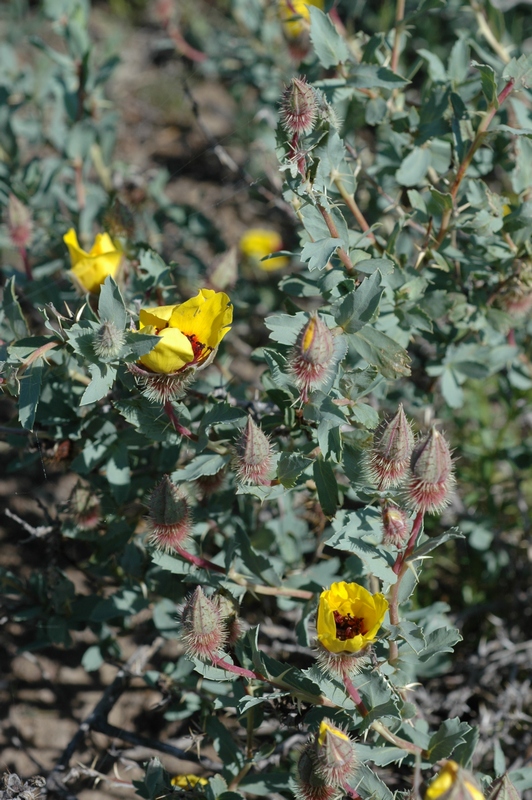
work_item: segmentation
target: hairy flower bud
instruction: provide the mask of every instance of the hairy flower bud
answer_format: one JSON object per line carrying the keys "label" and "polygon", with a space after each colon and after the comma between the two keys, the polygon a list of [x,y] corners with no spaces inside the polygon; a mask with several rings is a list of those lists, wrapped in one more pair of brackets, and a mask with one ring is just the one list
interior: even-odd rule
{"label": "hairy flower bud", "polygon": [[386,546],[394,546],[399,549],[405,545],[408,539],[410,530],[409,527],[407,514],[400,508],[396,506],[386,505],[382,511],[383,536],[382,543]]}
{"label": "hairy flower bud", "polygon": [[94,336],[93,343],[94,351],[98,357],[111,360],[118,358],[125,341],[124,331],[118,329],[112,320],[104,320],[102,324]]}
{"label": "hairy flower bud", "polygon": [[236,446],[237,455],[236,462],[236,470],[238,479],[243,482],[247,482],[258,485],[269,485],[268,475],[271,469],[272,461],[272,455],[270,441],[260,428],[256,425],[251,416],[248,416],[248,420],[241,436]]}
{"label": "hairy flower bud", "polygon": [[239,605],[233,596],[223,588],[218,590],[215,596],[219,606],[221,614],[227,634],[227,644],[231,646],[235,644],[242,631],[239,615]]}
{"label": "hairy flower bud", "polygon": [[520,795],[516,788],[510,779],[507,772],[499,778],[496,779],[490,787],[488,795],[488,800],[520,800]]}
{"label": "hairy flower bud", "polygon": [[292,78],[291,82],[284,90],[281,100],[281,119],[284,129],[292,136],[310,133],[315,125],[317,114],[317,106],[315,90],[304,78]]}
{"label": "hairy flower bud", "polygon": [[31,243],[33,228],[32,218],[30,209],[23,204],[14,194],[10,194],[8,199],[7,216],[7,226],[12,244],[16,247],[25,250]]}
{"label": "hairy flower bud", "polygon": [[473,775],[468,771],[459,766],[456,762],[450,760],[445,762],[438,775],[434,778],[425,791],[424,800],[484,800],[484,796],[480,790]]}
{"label": "hairy flower bud", "polygon": [[317,313],[313,314],[298,334],[296,344],[290,356],[289,365],[297,387],[301,390],[301,398],[304,403],[308,400],[309,391],[319,388],[329,378],[334,352],[334,338],[330,330]]}
{"label": "hairy flower bud", "polygon": [[199,586],[198,586],[187,602],[183,610],[181,619],[183,631],[183,639],[189,656],[198,658],[204,661],[209,661],[218,657],[227,640],[227,631],[223,621],[223,617],[218,602],[207,597]]}
{"label": "hairy flower bud", "polygon": [[424,513],[436,513],[442,510],[449,502],[450,495],[455,481],[453,473],[452,459],[448,444],[443,435],[434,428],[416,445],[412,454],[410,466],[411,476],[407,489],[407,495],[413,508]]}
{"label": "hairy flower bud", "polygon": [[189,534],[191,527],[191,517],[187,500],[180,490],[172,482],[168,475],[165,475],[161,481],[155,487],[150,497],[148,523],[150,530],[149,540],[160,550],[167,551],[182,546]]}
{"label": "hairy flower bud", "polygon": [[406,475],[410,461],[414,440],[412,430],[401,403],[396,413],[391,420],[381,423],[374,434],[373,443],[368,455],[368,467],[371,478],[377,485],[380,491],[399,484]]}
{"label": "hairy flower bud", "polygon": [[69,510],[73,517],[74,521],[78,527],[84,530],[93,530],[101,523],[101,509],[99,500],[91,491],[88,487],[78,483],[74,488],[69,500]]}
{"label": "hairy flower bud", "polygon": [[331,720],[326,718],[321,722],[318,735],[316,739],[316,772],[326,783],[341,787],[355,775],[359,763],[356,753],[354,744],[344,730],[336,726]]}
{"label": "hairy flower bud", "polygon": [[316,761],[315,744],[313,741],[309,741],[302,750],[297,765],[296,770],[295,781],[296,785],[294,791],[297,800],[332,800],[338,797],[340,793],[336,787],[326,782],[318,773],[316,769]]}

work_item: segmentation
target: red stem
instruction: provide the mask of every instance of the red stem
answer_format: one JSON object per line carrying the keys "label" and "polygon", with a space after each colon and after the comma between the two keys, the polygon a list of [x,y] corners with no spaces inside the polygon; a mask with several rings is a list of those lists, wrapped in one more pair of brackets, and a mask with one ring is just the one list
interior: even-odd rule
{"label": "red stem", "polygon": [[178,418],[174,410],[170,401],[169,400],[164,403],[164,410],[171,422],[176,432],[183,436],[192,440],[197,441],[198,437],[194,434],[187,428],[180,423]]}
{"label": "red stem", "polygon": [[399,554],[393,567],[393,572],[398,575],[400,574],[402,566],[412,553],[415,547],[416,541],[422,525],[424,516],[424,511],[420,510],[415,518],[411,534],[406,548],[403,553]]}
{"label": "red stem", "polygon": [[342,676],[344,681],[345,686],[351,698],[354,702],[361,716],[364,717],[369,713],[362,700],[358,691],[352,682],[350,678],[345,671]]}
{"label": "red stem", "polygon": [[224,574],[226,573],[225,568],[199,556],[194,555],[183,549],[179,546],[175,546],[176,552],[185,560],[197,567],[200,568]]}
{"label": "red stem", "polygon": [[29,260],[28,251],[23,247],[19,247],[19,253],[23,262],[24,267],[27,279],[31,281],[35,278],[33,278],[32,269]]}
{"label": "red stem", "polygon": [[263,681],[266,680],[262,675],[253,671],[229,663],[218,657],[214,656],[212,658],[213,664],[230,672],[249,679],[255,679]]}

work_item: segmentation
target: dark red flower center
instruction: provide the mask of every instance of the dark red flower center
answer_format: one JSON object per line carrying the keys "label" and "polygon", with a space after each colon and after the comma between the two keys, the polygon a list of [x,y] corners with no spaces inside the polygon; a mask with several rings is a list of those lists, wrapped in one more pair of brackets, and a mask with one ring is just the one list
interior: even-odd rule
{"label": "dark red flower center", "polygon": [[185,334],[189,340],[191,344],[193,350],[194,356],[193,361],[195,362],[201,358],[204,354],[204,350],[206,349],[206,346],[198,340],[195,334]]}
{"label": "dark red flower center", "polygon": [[367,631],[364,619],[360,617],[355,617],[349,614],[342,615],[337,611],[333,611],[334,618],[336,626],[336,638],[341,641],[345,641],[351,639],[360,634],[364,635]]}

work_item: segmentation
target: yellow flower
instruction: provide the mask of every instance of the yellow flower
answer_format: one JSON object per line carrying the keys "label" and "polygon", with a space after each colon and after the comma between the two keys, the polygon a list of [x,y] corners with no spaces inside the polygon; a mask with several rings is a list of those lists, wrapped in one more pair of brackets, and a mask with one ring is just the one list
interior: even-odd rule
{"label": "yellow flower", "polygon": [[141,357],[140,362],[151,371],[158,374],[172,374],[188,366],[199,366],[205,363],[210,355],[214,352],[230,328],[233,312],[228,296],[224,293],[208,289],[201,289],[196,296],[179,305],[163,306],[140,310],[140,329],[143,333],[159,335],[160,340],[151,351]]}
{"label": "yellow flower", "polygon": [[448,760],[438,774],[429,785],[425,793],[425,800],[448,800],[484,800],[484,796],[480,790],[476,785],[473,777],[468,771],[461,768],[455,761]]}
{"label": "yellow flower", "polygon": [[355,653],[364,649],[375,639],[388,607],[388,602],[381,593],[373,595],[363,587],[355,583],[338,582],[332,584],[330,588],[321,593],[319,602],[317,622],[318,642],[330,653]]}
{"label": "yellow flower", "polygon": [[176,786],[182,789],[193,789],[196,785],[203,786],[208,784],[208,779],[192,774],[185,774],[183,775],[177,775],[171,778],[171,786]]}
{"label": "yellow flower", "polygon": [[328,734],[335,736],[341,739],[349,742],[351,741],[348,735],[347,735],[340,729],[333,725],[329,724],[330,720],[323,720],[320,724],[318,735],[318,744],[322,746],[324,745]]}
{"label": "yellow flower", "polygon": [[280,269],[286,266],[289,262],[289,258],[285,256],[281,256],[263,261],[260,260],[271,253],[282,249],[282,238],[278,233],[270,229],[252,228],[247,231],[240,239],[240,249],[243,255],[253,262],[261,269],[265,271],[272,271]]}
{"label": "yellow flower", "polygon": [[308,6],[314,6],[323,11],[324,5],[323,0],[279,0],[279,14],[282,24],[284,33],[288,39],[296,39],[304,33],[309,30],[310,14]]}
{"label": "yellow flower", "polygon": [[88,253],[81,248],[78,242],[76,231],[72,228],[64,235],[63,240],[68,248],[72,265],[71,272],[85,291],[98,293],[101,285],[107,276],[115,277],[121,262],[122,252],[116,248],[108,233],[98,234],[92,247]]}

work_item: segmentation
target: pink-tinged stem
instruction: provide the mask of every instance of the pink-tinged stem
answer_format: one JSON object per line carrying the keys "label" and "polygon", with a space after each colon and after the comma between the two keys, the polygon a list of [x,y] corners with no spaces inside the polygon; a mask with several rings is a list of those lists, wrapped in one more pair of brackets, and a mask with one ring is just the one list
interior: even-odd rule
{"label": "pink-tinged stem", "polygon": [[19,248],[19,253],[24,265],[25,273],[28,280],[32,281],[33,279],[32,269],[29,260],[29,256],[25,247]]}
{"label": "pink-tinged stem", "polygon": [[404,563],[411,555],[415,547],[416,541],[422,525],[424,516],[424,512],[420,510],[415,518],[411,534],[406,548],[403,553],[399,554],[393,567],[393,570],[398,576]]}
{"label": "pink-tinged stem", "polygon": [[175,546],[176,552],[185,560],[197,567],[200,568],[224,574],[226,573],[225,568],[199,556],[193,555],[179,546]]}
{"label": "pink-tinged stem", "polygon": [[[418,535],[421,529],[424,517],[424,513],[421,509],[416,516],[407,546],[404,552],[399,554],[393,568],[394,573],[398,575],[396,583],[392,586],[389,605],[389,615],[390,623],[395,626],[399,625],[400,621],[399,614],[399,591],[402,579],[408,568],[408,559],[412,554],[415,548]],[[388,660],[391,665],[398,659],[398,646],[396,640],[390,640]]]}
{"label": "pink-tinged stem", "polygon": [[352,682],[349,676],[344,671],[343,677],[344,683],[349,695],[354,702],[358,711],[363,718],[369,713],[362,700],[358,691]]}
{"label": "pink-tinged stem", "polygon": [[166,401],[164,404],[164,410],[171,422],[176,432],[183,436],[192,440],[197,441],[197,436],[194,434],[187,428],[180,423],[178,418],[174,410],[170,401]]}
{"label": "pink-tinged stem", "polygon": [[266,680],[258,673],[229,663],[218,657],[213,656],[212,661],[214,665],[237,675],[250,679]]}
{"label": "pink-tinged stem", "polygon": [[361,800],[361,796],[353,789],[348,785],[347,784],[343,784],[342,788],[349,797],[353,798],[353,800]]}

